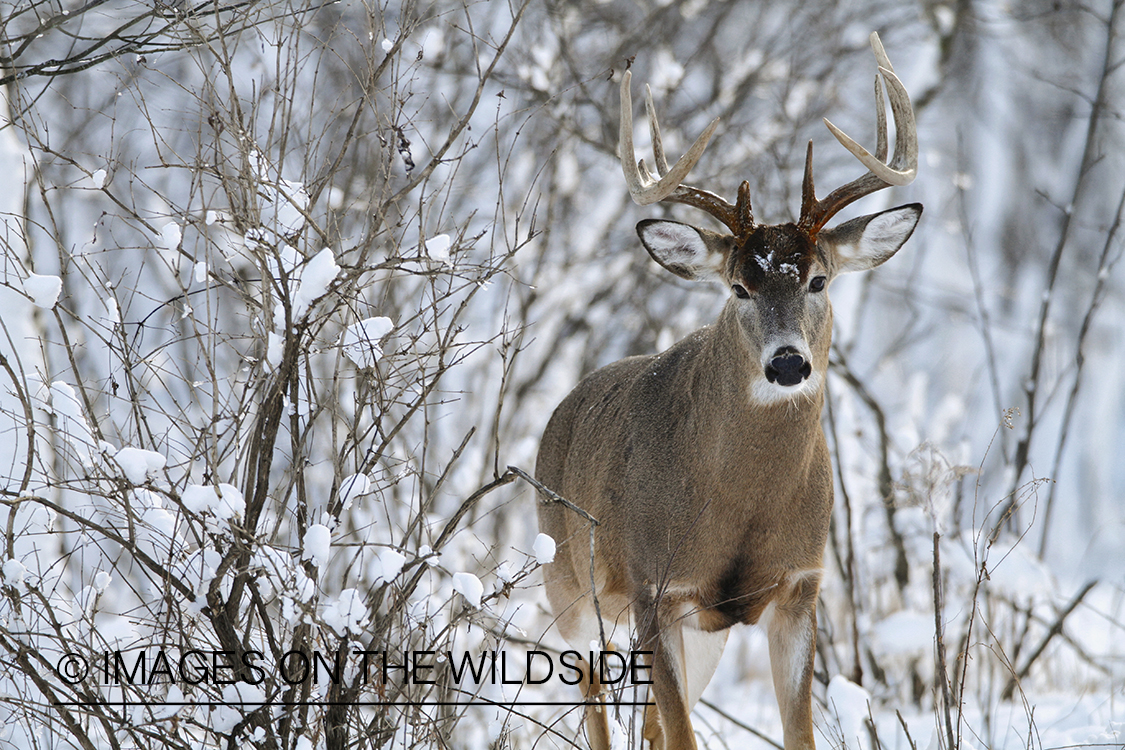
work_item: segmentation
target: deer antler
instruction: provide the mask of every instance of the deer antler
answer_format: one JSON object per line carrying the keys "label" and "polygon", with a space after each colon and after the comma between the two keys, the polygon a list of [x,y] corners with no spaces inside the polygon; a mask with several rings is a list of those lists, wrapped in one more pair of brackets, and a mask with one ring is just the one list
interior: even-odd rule
{"label": "deer antler", "polygon": [[702,209],[722,222],[737,236],[747,235],[754,225],[749,194],[749,183],[744,181],[739,187],[737,203],[733,205],[714,193],[698,188],[682,184],[688,173],[698,161],[719,124],[718,118],[712,121],[687,152],[669,170],[652,99],[651,91],[646,84],[646,106],[653,146],[655,165],[659,178],[653,175],[642,160],[634,162],[633,128],[631,90],[631,71],[625,71],[621,80],[620,157],[629,193],[638,205],[647,205],[661,201],[676,202]]}
{"label": "deer antler", "polygon": [[[917,174],[918,148],[915,118],[908,93],[895,73],[877,33],[872,31],[870,41],[878,66],[878,73],[875,78],[875,91],[877,122],[877,144],[874,156],[825,118],[824,123],[841,144],[869,169],[866,175],[834,190],[824,200],[816,201],[812,171],[812,141],[808,146],[802,194],[802,206],[798,226],[813,237],[837,213],[855,200],[889,186],[901,186],[911,183]],[[896,144],[893,158],[887,163],[887,127],[882,86],[887,86],[887,93],[896,127]]]}

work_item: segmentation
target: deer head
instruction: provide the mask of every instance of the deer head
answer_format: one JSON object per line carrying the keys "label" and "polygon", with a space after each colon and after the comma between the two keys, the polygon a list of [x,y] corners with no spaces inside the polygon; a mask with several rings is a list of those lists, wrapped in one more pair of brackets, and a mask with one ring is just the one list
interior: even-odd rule
{"label": "deer head", "polygon": [[[914,179],[917,168],[918,146],[913,112],[907,92],[894,72],[876,33],[870,41],[880,69],[875,79],[877,144],[874,156],[826,119],[827,128],[869,170],[866,174],[835,190],[822,200],[815,199],[812,141],[807,149],[800,216],[796,222],[776,225],[758,224],[753,218],[748,181],[741,182],[734,205],[714,193],[682,183],[719,125],[715,119],[682,158],[669,170],[649,89],[646,85],[646,101],[658,177],[651,174],[643,161],[633,162],[631,73],[626,70],[621,83],[620,145],[624,172],[631,196],[641,206],[664,200],[701,208],[727,227],[729,234],[672,221],[648,220],[638,223],[637,231],[647,251],[662,267],[683,278],[712,280],[731,290],[730,306],[744,333],[753,371],[753,400],[766,404],[819,390],[828,361],[832,316],[826,289],[839,273],[870,269],[889,259],[911,235],[923,208],[915,203],[854,219],[832,228],[824,227],[833,216],[855,200],[892,185],[906,185]],[[887,162],[888,141],[883,88],[885,84],[897,132],[894,156]]]}

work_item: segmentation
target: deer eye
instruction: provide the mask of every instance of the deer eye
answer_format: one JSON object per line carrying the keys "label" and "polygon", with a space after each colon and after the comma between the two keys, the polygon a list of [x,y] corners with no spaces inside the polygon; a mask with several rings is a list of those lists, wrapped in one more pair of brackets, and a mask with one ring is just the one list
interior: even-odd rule
{"label": "deer eye", "polygon": [[810,292],[817,293],[821,292],[825,289],[826,283],[826,276],[815,276],[810,282],[808,287]]}
{"label": "deer eye", "polygon": [[736,283],[732,285],[732,291],[734,292],[735,296],[741,299],[746,299],[750,296],[748,291],[741,285]]}

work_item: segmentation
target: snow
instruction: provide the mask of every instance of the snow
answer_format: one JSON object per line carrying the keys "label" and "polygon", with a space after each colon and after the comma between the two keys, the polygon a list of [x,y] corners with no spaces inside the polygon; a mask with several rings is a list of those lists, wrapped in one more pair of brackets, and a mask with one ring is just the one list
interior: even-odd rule
{"label": "snow", "polygon": [[20,561],[13,558],[9,558],[4,563],[2,567],[2,574],[5,585],[16,587],[22,587],[27,575],[27,569]]}
{"label": "snow", "polygon": [[220,520],[228,520],[245,512],[245,500],[241,492],[235,486],[225,483],[221,483],[216,486],[208,485],[188,485],[181,494],[181,501],[186,509],[197,514],[210,513]]}
{"label": "snow", "polygon": [[433,260],[442,264],[450,264],[450,258],[451,238],[446,234],[439,234],[425,241],[425,247],[427,255]]}
{"label": "snow", "polygon": [[340,271],[331,249],[325,248],[312,258],[300,273],[299,282],[293,298],[293,315],[297,318],[303,317],[306,312],[310,309],[314,301],[327,294],[330,285]]}
{"label": "snow", "polygon": [[189,554],[182,564],[174,567],[178,578],[191,587],[197,594],[205,593],[210,583],[214,578],[222,559],[220,555],[216,550],[209,548],[200,548]]}
{"label": "snow", "polygon": [[36,306],[45,309],[50,309],[54,307],[58,300],[62,290],[62,281],[60,277],[51,275],[42,275],[31,273],[23,282],[23,288]]}
{"label": "snow", "polygon": [[314,597],[317,591],[316,583],[305,575],[304,571],[300,568],[293,568],[294,583],[292,590],[294,595],[298,601],[307,603]]}
{"label": "snow", "polygon": [[393,581],[401,571],[406,561],[406,557],[393,549],[385,548],[380,550],[373,559],[367,575],[373,583],[388,582]]}
{"label": "snow", "polygon": [[556,544],[554,539],[548,535],[540,532],[536,537],[533,543],[533,550],[536,560],[539,565],[546,565],[554,560],[556,551]]}
{"label": "snow", "polygon": [[1058,588],[1051,574],[1028,546],[1016,543],[1012,540],[998,540],[988,551],[988,576],[993,587],[1015,600],[1040,596],[1045,598]]}
{"label": "snow", "polygon": [[216,517],[223,520],[228,520],[235,517],[240,516],[245,512],[245,501],[242,494],[238,489],[226,484],[220,484],[219,486],[222,491],[222,496],[219,503],[214,509]]}
{"label": "snow", "polygon": [[[244,719],[247,708],[242,704],[252,704],[261,703],[266,700],[266,696],[260,688],[248,682],[237,682],[233,684],[225,685],[222,689],[222,701],[212,713],[210,723],[217,732],[229,732]],[[223,670],[224,676],[229,676],[229,672]]]}
{"label": "snow", "polygon": [[[284,286],[290,291],[291,317],[296,321],[306,316],[315,302],[327,294],[331,284],[339,273],[340,269],[330,248],[323,249],[306,262],[298,249],[283,241],[278,247],[275,256],[272,252],[266,255],[268,270],[278,286]],[[281,331],[285,322],[285,310],[283,304],[275,304],[273,322],[275,331]]]}
{"label": "snow", "polygon": [[354,588],[347,588],[342,591],[325,606],[321,613],[322,621],[342,636],[349,632],[361,634],[367,619],[367,607],[363,594]]}
{"label": "snow", "polygon": [[484,589],[483,584],[477,576],[471,573],[465,572],[458,572],[453,575],[453,587],[456,592],[460,593],[471,607],[479,609],[481,605],[481,601]]}
{"label": "snow", "polygon": [[827,711],[837,724],[843,740],[847,746],[865,746],[861,739],[867,736],[865,725],[870,713],[871,696],[865,689],[840,675],[835,675],[829,682],[826,693]]}
{"label": "snow", "polygon": [[183,239],[182,228],[177,222],[170,222],[162,226],[160,234],[159,242],[162,247],[170,251],[174,251],[178,249]]}
{"label": "snow", "polygon": [[127,479],[134,485],[142,485],[152,476],[164,468],[166,461],[165,455],[153,451],[125,446],[117,451],[114,458]]}
{"label": "snow", "polygon": [[634,746],[630,739],[630,734],[628,729],[623,722],[624,717],[620,715],[614,715],[609,719],[610,737],[610,750],[629,750]]}
{"label": "snow", "polygon": [[112,290],[107,288],[101,297],[101,301],[105,314],[103,321],[111,325],[115,325],[121,322],[120,310],[116,299],[112,294]]}
{"label": "snow", "polygon": [[331,533],[329,528],[321,524],[313,524],[308,527],[303,538],[303,550],[302,559],[309,560],[318,568],[323,569],[328,561],[330,553]]}
{"label": "snow", "polygon": [[284,353],[284,337],[272,331],[267,334],[266,361],[273,370],[279,367],[282,361]]}
{"label": "snow", "polygon": [[283,179],[277,183],[263,183],[261,190],[263,201],[261,212],[263,226],[272,233],[283,236],[291,236],[304,227],[306,220],[304,215],[309,207],[309,196],[302,183]]}
{"label": "snow", "polygon": [[387,317],[372,317],[349,325],[341,338],[341,344],[344,354],[358,367],[366,369],[372,368],[383,355],[379,341],[394,328],[394,323]]}
{"label": "snow", "polygon": [[176,517],[164,507],[162,497],[144,488],[132,491],[133,506],[140,509],[140,518],[146,532],[144,541],[161,557],[175,550],[178,546]]}
{"label": "snow", "polygon": [[912,654],[921,655],[933,648],[935,623],[932,613],[927,613],[912,611],[900,611],[892,614],[875,624],[872,632],[879,644],[881,654]]}

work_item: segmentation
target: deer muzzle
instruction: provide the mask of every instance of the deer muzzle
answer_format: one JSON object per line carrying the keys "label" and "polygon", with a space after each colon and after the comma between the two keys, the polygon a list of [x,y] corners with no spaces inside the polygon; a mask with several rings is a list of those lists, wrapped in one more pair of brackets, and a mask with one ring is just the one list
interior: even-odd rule
{"label": "deer muzzle", "polygon": [[793,347],[787,346],[777,349],[765,368],[765,374],[768,381],[783,386],[792,386],[797,385],[810,377],[812,370],[811,364]]}

